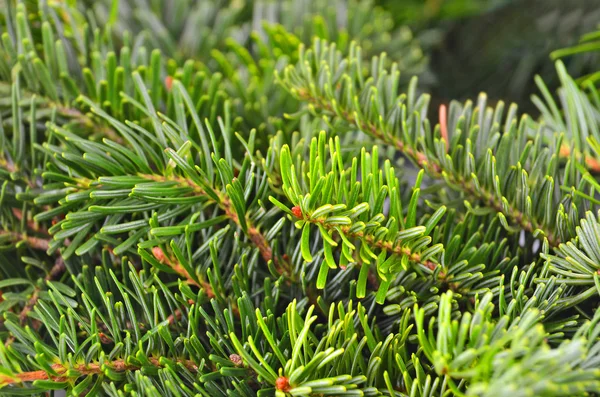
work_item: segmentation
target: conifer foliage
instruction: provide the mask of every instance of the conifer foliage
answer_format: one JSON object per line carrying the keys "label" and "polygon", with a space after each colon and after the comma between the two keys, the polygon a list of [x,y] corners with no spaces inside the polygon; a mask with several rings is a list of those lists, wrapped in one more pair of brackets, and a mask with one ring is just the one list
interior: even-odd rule
{"label": "conifer foliage", "polygon": [[[600,389],[600,198],[600,102],[596,74],[573,79],[559,60],[555,65],[562,87],[553,94],[539,77],[533,101],[541,116],[520,115],[516,104],[490,103],[485,94],[430,110],[430,97],[414,76],[427,73],[427,57],[408,27],[395,28],[390,14],[369,2],[172,0],[89,1],[9,0],[1,1],[0,90],[0,395],[44,395],[61,389],[74,396],[487,396],[597,396]],[[553,55],[560,57],[594,48],[596,33],[586,36],[580,46]]]}

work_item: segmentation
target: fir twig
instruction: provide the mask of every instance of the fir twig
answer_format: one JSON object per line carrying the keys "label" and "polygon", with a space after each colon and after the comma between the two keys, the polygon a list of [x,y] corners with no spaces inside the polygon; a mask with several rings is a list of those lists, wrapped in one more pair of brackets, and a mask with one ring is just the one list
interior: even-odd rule
{"label": "fir twig", "polygon": [[182,265],[175,259],[171,258],[159,247],[154,247],[152,250],[154,256],[159,262],[168,266],[172,268],[177,274],[185,279],[187,283],[203,289],[206,294],[210,299],[216,296],[210,284],[202,280],[196,281],[196,277],[192,277],[183,265]]}
{"label": "fir twig", "polygon": [[320,225],[327,230],[342,233],[346,236],[353,239],[359,239],[369,244],[370,246],[379,250],[383,250],[401,256],[406,256],[410,261],[421,264],[432,270],[436,268],[437,264],[429,260],[422,261],[421,255],[416,252],[412,252],[410,248],[402,245],[402,241],[394,241],[376,240],[374,236],[370,234],[366,234],[362,231],[358,232],[353,232],[351,226],[336,226],[326,223],[324,219],[318,219],[310,218],[306,221],[316,225]]}
{"label": "fir twig", "polygon": [[[114,371],[119,372],[139,371],[142,367],[130,364],[121,359],[102,363],[76,364],[77,365],[59,364],[55,364],[51,365],[52,371],[56,372],[56,375],[43,370],[18,373],[14,375],[0,374],[0,385],[5,386],[18,383],[33,382],[37,380],[51,380],[55,382],[75,381],[83,376],[92,375],[97,375],[103,373],[104,368],[109,368]],[[193,373],[198,372],[199,366],[191,360],[181,359],[174,363],[182,365],[188,370]],[[154,357],[148,357],[148,361],[156,368],[164,368],[167,364],[161,363],[161,359]]]}

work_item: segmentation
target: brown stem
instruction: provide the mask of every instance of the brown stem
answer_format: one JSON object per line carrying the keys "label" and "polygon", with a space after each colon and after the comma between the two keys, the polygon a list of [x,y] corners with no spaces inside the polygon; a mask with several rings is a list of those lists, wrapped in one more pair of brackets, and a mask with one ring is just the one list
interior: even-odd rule
{"label": "brown stem", "polygon": [[[260,231],[246,220],[248,225],[247,229],[248,237],[258,249],[263,259],[267,262],[274,260],[272,250],[267,241]],[[231,202],[229,198],[221,194],[221,201],[220,206],[223,210],[228,218],[230,219],[239,226],[241,224],[237,214],[233,209]]]}
{"label": "brown stem", "polygon": [[[44,235],[49,237],[49,234],[48,229],[31,219],[27,219],[26,221],[27,223],[27,227],[31,230],[36,233],[44,234]],[[12,208],[12,212],[15,217],[20,221],[23,220],[24,215],[23,214],[21,210],[17,208]]]}
{"label": "brown stem", "polygon": [[[21,233],[8,231],[0,231],[0,235],[10,236],[14,242],[25,241],[31,248],[46,251],[48,250],[51,239],[50,238],[46,238],[30,236],[25,233]],[[48,231],[45,227],[41,226],[32,220],[27,219],[27,228],[35,233],[42,234],[49,237]],[[12,208],[13,215],[20,221],[23,220],[24,215],[20,209]]]}
{"label": "brown stem", "polygon": [[[175,309],[174,313],[168,316],[167,320],[171,326],[175,321],[176,321],[180,320],[183,314],[182,310],[180,308],[176,308],[178,309]],[[196,303],[192,300],[188,300],[188,302],[190,305]]]}
{"label": "brown stem", "polygon": [[161,248],[157,246],[152,249],[153,254],[157,260],[161,263],[166,265],[172,268],[179,275],[187,280],[188,284],[194,285],[198,287],[203,289],[209,298],[215,297],[215,293],[209,283],[202,280],[196,281],[185,268],[185,267],[174,258],[167,256]]}
{"label": "brown stem", "polygon": [[25,241],[31,248],[40,250],[47,251],[49,247],[50,240],[48,239],[30,236],[24,233],[11,232],[7,231],[0,231],[0,236],[3,235],[8,236],[15,242]]}
{"label": "brown stem", "polygon": [[[137,371],[142,367],[128,363],[124,360],[120,359],[109,362],[71,365],[65,364],[54,364],[50,367],[59,375],[50,374],[43,370],[23,372],[13,375],[0,374],[0,386],[36,381],[37,380],[51,380],[56,382],[73,381],[83,376],[102,374],[104,367],[108,367],[117,372]],[[191,360],[181,359],[176,361],[185,367],[191,372],[198,372],[198,365]],[[154,357],[149,357],[148,360],[153,366],[161,368],[165,366],[161,363],[159,359]]]}
{"label": "brown stem", "polygon": [[500,199],[490,192],[483,188],[476,189],[472,182],[458,178],[452,173],[446,173],[439,164],[434,161],[429,161],[427,154],[416,149],[409,147],[397,138],[380,130],[378,126],[371,123],[357,120],[355,116],[349,112],[344,110],[337,111],[326,99],[313,96],[305,90],[299,90],[297,93],[299,98],[310,103],[314,106],[318,107],[328,112],[339,115],[347,122],[355,125],[363,131],[384,142],[393,146],[410,158],[419,166],[425,170],[434,178],[446,180],[452,184],[460,186],[466,192],[483,201],[497,212],[505,214],[509,218],[512,223],[517,224],[527,231],[531,233],[538,229],[542,230],[547,238],[550,246],[555,247],[560,244],[560,240],[552,231],[544,229],[543,224],[535,219],[528,220],[524,213],[511,206],[508,211],[505,211]]}

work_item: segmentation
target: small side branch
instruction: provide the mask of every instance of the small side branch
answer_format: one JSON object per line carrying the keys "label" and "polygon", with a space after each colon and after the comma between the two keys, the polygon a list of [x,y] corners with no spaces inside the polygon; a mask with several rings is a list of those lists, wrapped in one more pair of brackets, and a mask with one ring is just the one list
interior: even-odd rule
{"label": "small side branch", "polygon": [[215,294],[210,284],[204,281],[200,280],[199,282],[193,277],[189,273],[182,264],[175,259],[171,258],[165,254],[163,250],[159,247],[155,247],[151,250],[154,256],[159,262],[168,266],[174,270],[178,275],[185,279],[188,284],[196,286],[203,289],[208,297],[211,298],[215,297]]}
{"label": "small side branch", "polygon": [[[38,301],[42,286],[36,285],[32,294],[18,315],[20,325],[23,326],[27,320],[29,314],[33,309]],[[57,280],[64,273],[66,269],[64,261],[61,256],[56,259],[56,260],[54,265],[44,279],[44,284],[50,281]],[[8,346],[13,343],[15,339],[14,336],[10,336],[5,342],[5,346]],[[36,331],[41,326],[40,322],[34,321],[32,326]]]}
{"label": "small side branch", "polygon": [[[145,174],[140,174],[141,177],[158,182],[176,182],[183,187],[191,188],[196,195],[207,197],[207,201],[211,201],[219,206],[226,216],[234,223],[240,227],[240,220],[228,196],[219,191],[213,192],[219,196],[220,201],[216,202],[210,197],[204,189],[189,178],[178,176],[164,177],[164,176]],[[291,266],[285,260],[281,261],[277,257],[273,255],[273,251],[266,238],[259,229],[250,222],[250,220],[246,219],[248,237],[253,244],[258,249],[261,256],[265,262],[273,261],[276,268],[283,276],[291,277],[290,272]]]}
{"label": "small side branch", "polygon": [[[53,364],[51,369],[57,373],[57,375],[53,375],[43,370],[24,372],[13,375],[0,374],[0,386],[4,386],[29,382],[33,382],[39,380],[51,380],[57,382],[74,381],[81,377],[89,375],[97,375],[103,373],[105,366],[117,372],[123,372],[136,371],[142,368],[128,363],[121,359],[108,362],[102,364],[98,363],[83,364],[70,366],[66,364]],[[181,359],[176,362],[186,368],[191,372],[197,373],[199,369],[198,365],[191,360],[187,360]],[[149,356],[148,360],[154,367],[161,368],[166,366],[157,358]]]}
{"label": "small side branch", "polygon": [[[22,326],[24,324],[27,318],[28,314],[34,307],[39,297],[39,293],[41,292],[41,287],[36,286],[34,291],[32,295],[26,304],[21,311],[19,315],[19,320]],[[64,261],[60,256],[56,261],[54,265],[44,279],[44,284],[49,281],[56,280],[64,273],[66,269]],[[39,325],[36,325],[35,328],[39,328]]]}

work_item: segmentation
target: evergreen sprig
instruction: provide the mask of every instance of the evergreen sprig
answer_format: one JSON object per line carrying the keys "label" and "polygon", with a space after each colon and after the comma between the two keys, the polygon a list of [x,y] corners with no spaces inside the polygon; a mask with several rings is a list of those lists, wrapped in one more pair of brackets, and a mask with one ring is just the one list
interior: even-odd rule
{"label": "evergreen sprig", "polygon": [[539,77],[534,104],[541,110],[538,118],[517,114],[517,105],[491,104],[484,93],[474,102],[443,104],[432,118],[428,111],[430,96],[419,92],[413,74],[424,72],[427,56],[408,28],[393,26],[391,14],[366,2],[161,1],[59,2],[8,0],[2,6],[0,61],[0,395],[44,395],[58,389],[75,396],[411,396],[585,396],[600,391],[600,315],[596,307],[600,290],[600,233],[597,123],[600,106],[593,80],[575,81],[558,62],[558,101]]}

